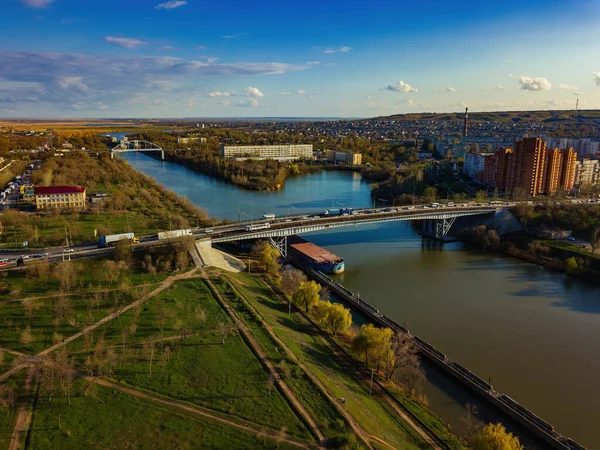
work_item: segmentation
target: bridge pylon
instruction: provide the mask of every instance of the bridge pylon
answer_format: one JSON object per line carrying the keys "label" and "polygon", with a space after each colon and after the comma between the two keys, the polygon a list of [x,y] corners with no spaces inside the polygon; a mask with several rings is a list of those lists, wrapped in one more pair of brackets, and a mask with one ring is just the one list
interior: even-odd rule
{"label": "bridge pylon", "polygon": [[287,258],[287,236],[280,236],[282,237],[274,236],[276,237],[269,237],[270,243],[284,258]]}
{"label": "bridge pylon", "polygon": [[442,240],[444,236],[446,236],[454,223],[456,217],[450,217],[452,218],[430,219],[423,220],[422,231],[422,236],[430,237],[435,239]]}

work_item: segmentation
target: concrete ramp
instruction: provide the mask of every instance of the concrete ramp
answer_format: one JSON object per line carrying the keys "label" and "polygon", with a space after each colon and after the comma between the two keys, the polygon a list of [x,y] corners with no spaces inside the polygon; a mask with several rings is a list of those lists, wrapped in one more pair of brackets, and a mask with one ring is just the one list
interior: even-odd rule
{"label": "concrete ramp", "polygon": [[206,265],[202,259],[197,247],[197,245],[195,245],[189,252],[194,264],[196,268],[201,268],[206,266]]}
{"label": "concrete ramp", "polygon": [[198,252],[199,257],[203,263],[203,267],[215,267],[232,272],[241,272],[246,269],[246,265],[238,259],[222,251],[212,248],[211,241],[209,240],[205,240],[203,241],[197,241],[195,246]]}

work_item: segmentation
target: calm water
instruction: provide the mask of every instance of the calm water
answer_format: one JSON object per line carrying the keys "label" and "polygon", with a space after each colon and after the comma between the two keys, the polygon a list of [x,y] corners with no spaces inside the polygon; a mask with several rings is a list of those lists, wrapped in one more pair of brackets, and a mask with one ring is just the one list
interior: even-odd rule
{"label": "calm water", "polygon": [[[600,447],[600,359],[596,356],[600,345],[600,290],[557,273],[514,259],[465,249],[461,243],[443,246],[425,245],[407,223],[393,223],[309,234],[307,238],[346,259],[346,273],[339,280],[385,313],[435,345],[453,359],[462,363],[485,379],[493,377],[492,384],[553,424],[558,431],[577,440],[591,449]],[[237,220],[239,208],[257,216],[264,212],[287,213],[288,204],[293,212],[322,210],[333,206],[369,206],[369,186],[355,174],[328,172],[290,180],[281,192],[255,192],[245,191],[191,171],[172,163],[161,162],[139,154],[127,154],[123,157],[134,167],[203,207],[212,215]],[[433,410],[457,429],[463,399],[450,397],[433,383],[425,388]]]}

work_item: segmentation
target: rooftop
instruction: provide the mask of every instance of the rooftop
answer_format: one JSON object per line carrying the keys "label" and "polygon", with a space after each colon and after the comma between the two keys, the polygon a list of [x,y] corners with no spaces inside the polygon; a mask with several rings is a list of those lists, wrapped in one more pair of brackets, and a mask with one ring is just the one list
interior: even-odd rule
{"label": "rooftop", "polygon": [[35,187],[35,195],[61,194],[66,194],[85,193],[85,187],[77,186],[49,186],[47,187]]}

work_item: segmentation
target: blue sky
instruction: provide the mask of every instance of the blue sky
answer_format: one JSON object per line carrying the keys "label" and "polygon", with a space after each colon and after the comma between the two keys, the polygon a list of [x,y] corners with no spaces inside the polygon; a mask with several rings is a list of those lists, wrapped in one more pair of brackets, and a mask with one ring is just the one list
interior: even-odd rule
{"label": "blue sky", "polygon": [[600,0],[463,0],[369,1],[307,0],[303,1],[161,0],[0,0],[0,117],[234,117],[275,116],[362,117],[424,111],[476,111],[548,109],[574,109],[577,97],[581,108],[600,108]]}

